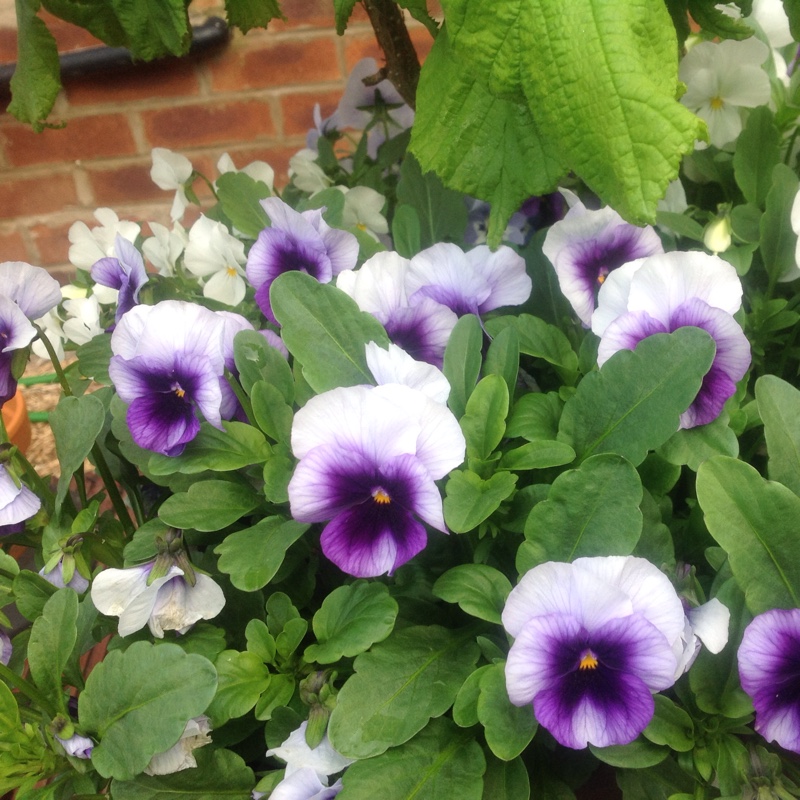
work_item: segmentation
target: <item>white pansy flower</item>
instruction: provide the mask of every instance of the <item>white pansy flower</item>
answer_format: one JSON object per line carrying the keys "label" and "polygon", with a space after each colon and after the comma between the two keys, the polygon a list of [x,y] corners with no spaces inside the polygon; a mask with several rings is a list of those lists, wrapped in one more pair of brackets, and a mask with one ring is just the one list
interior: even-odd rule
{"label": "white pansy flower", "polygon": [[355,227],[367,233],[377,240],[379,235],[389,234],[388,222],[381,212],[386,200],[384,196],[375,190],[365,186],[359,186],[349,189],[343,186],[335,187],[345,194],[345,200],[342,221],[344,227]]}
{"label": "white pansy flower", "polygon": [[781,0],[754,0],[752,6],[751,19],[757,22],[773,48],[781,48],[793,42],[794,40],[790,30],[789,20]]}
{"label": "white pansy flower", "polygon": [[69,261],[76,267],[80,269],[89,270],[97,260],[106,257],[115,256],[114,243],[118,234],[132,243],[136,241],[140,228],[137,223],[126,221],[121,221],[113,210],[108,208],[98,208],[93,214],[100,224],[90,229],[84,222],[76,222],[69,228],[68,237],[71,244],[68,254]]}
{"label": "white pansy flower", "polygon": [[92,602],[101,613],[119,617],[119,635],[124,637],[142,628],[146,623],[155,638],[163,638],[164,630],[175,630],[183,634],[198,620],[214,618],[222,609],[226,599],[219,585],[209,577],[201,573],[195,573],[196,582],[193,586],[185,580],[183,570],[173,564],[165,575],[148,582],[154,563],[150,563],[127,569],[105,569],[95,577],[91,590]]}
{"label": "white pansy flower", "polygon": [[325,173],[316,161],[317,153],[309,149],[303,149],[290,158],[289,165],[289,175],[299,190],[314,194],[331,186],[333,182]]}
{"label": "white pansy flower", "polygon": [[142,249],[144,255],[158,270],[160,275],[167,277],[174,276],[177,261],[182,254],[188,242],[188,235],[180,223],[175,221],[171,230],[165,226],[155,222],[150,222],[149,227],[154,235],[143,242]]}
{"label": "white pansy flower", "polygon": [[202,715],[188,721],[178,742],[167,750],[153,756],[143,772],[148,775],[167,775],[190,768],[197,768],[197,763],[192,751],[211,742],[209,734],[211,730],[210,720],[207,716]]}
{"label": "white pansy flower", "polygon": [[[727,40],[719,43],[702,42],[691,48],[680,64],[679,79],[687,84],[687,91],[681,98],[681,103],[694,112],[707,123],[710,143],[717,147],[722,147],[734,141],[742,130],[741,108],[752,108],[768,103],[771,92],[769,78],[761,66],[769,56],[769,48],[755,37],[741,41]],[[698,148],[706,147],[704,143],[697,143]]]}
{"label": "white pansy flower", "polygon": [[415,360],[399,346],[390,343],[387,351],[373,341],[366,344],[366,357],[367,365],[378,384],[399,383],[420,391],[438,403],[446,404],[451,388],[448,380],[438,368],[431,364]]}
{"label": "white pansy flower", "polygon": [[187,157],[164,148],[157,147],[151,150],[152,164],[150,175],[154,183],[163,190],[175,190],[175,196],[170,214],[173,221],[181,219],[189,202],[186,194],[185,187],[193,172],[193,166]]}
{"label": "white pansy flower", "polygon": [[[62,322],[55,308],[46,314],[35,321],[54,350],[59,361],[64,360],[64,344],[66,340],[62,327]],[[39,337],[32,344],[32,352],[41,358],[49,360],[50,356],[46,348]]]}
{"label": "white pansy flower", "polygon": [[285,774],[287,778],[300,769],[312,769],[325,784],[330,775],[340,772],[354,762],[338,753],[333,747],[326,733],[319,745],[313,749],[306,743],[306,729],[308,724],[305,720],[280,746],[267,751],[267,756],[275,756],[286,762],[286,769]]}
{"label": "white pansy flower", "polygon": [[[293,773],[276,785],[270,796],[270,800],[331,800],[337,796],[343,787],[341,779],[329,787],[324,784],[312,769],[305,768]],[[264,797],[259,792],[258,797]]]}
{"label": "white pansy flower", "polygon": [[[795,265],[780,276],[778,280],[781,282],[786,282],[794,280],[800,277],[800,239],[798,239],[795,252]],[[790,221],[793,232],[800,236],[800,191],[798,191],[793,202],[790,214]]]}
{"label": "white pansy flower", "polygon": [[241,169],[236,168],[235,164],[227,152],[222,154],[217,163],[217,169],[220,174],[241,172],[247,175],[254,180],[264,182],[272,193],[274,189],[274,170],[269,164],[263,161],[253,161]]}
{"label": "white pansy flower", "polygon": [[62,330],[67,339],[78,345],[85,344],[98,335],[102,334],[104,330],[100,324],[100,310],[98,298],[93,295],[89,297],[77,298],[64,301],[64,308],[67,313],[68,317],[62,324]]}
{"label": "white pansy flower", "polygon": [[244,266],[246,259],[243,243],[229,233],[223,224],[201,216],[190,230],[188,243],[185,250],[184,263],[187,269],[195,275],[204,279],[203,296],[233,306],[237,305],[244,299],[246,288]]}
{"label": "white pansy flower", "polygon": [[705,604],[689,609],[686,615],[684,630],[680,640],[672,647],[678,662],[675,675],[676,679],[690,668],[699,653],[702,643],[711,654],[719,654],[727,643],[729,636],[730,610],[715,597]]}

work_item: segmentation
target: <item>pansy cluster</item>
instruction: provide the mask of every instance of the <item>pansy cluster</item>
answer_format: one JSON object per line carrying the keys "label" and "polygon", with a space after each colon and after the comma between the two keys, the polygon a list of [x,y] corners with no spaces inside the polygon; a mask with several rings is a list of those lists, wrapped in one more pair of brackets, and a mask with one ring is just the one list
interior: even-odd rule
{"label": "pansy cluster", "polygon": [[486,244],[487,208],[470,196],[447,190],[404,151],[414,114],[373,61],[359,64],[335,114],[315,123],[284,187],[269,165],[219,158],[210,201],[199,204],[191,185],[202,177],[185,155],[154,150],[152,180],[174,195],[167,225],[132,223],[99,208],[95,228],[78,222],[69,230],[75,282],[62,288],[42,269],[18,262],[0,263],[0,396],[11,397],[30,351],[49,356],[64,396],[50,416],[62,475],[48,482],[11,443],[0,444],[0,596],[18,615],[0,615],[0,702],[8,727],[0,733],[0,788],[34,796],[92,796],[311,800],[426,797],[432,800],[573,796],[599,761],[616,770],[624,799],[797,796],[800,777],[790,753],[800,753],[800,543],[797,311],[798,183],[785,75],[792,62],[770,3],[754,2],[750,21],[710,11],[703,25],[754,25],[756,39],[689,38],[682,65],[683,103],[707,121],[708,135],[671,185],[651,226],[634,226],[574,177],[521,205],[497,247]]}

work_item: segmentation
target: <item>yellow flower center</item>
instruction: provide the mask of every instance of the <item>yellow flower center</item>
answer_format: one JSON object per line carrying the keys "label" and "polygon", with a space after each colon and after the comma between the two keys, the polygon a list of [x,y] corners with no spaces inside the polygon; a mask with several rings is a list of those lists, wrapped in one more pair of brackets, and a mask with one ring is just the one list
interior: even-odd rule
{"label": "yellow flower center", "polygon": [[177,397],[182,398],[185,396],[185,390],[179,387],[175,387],[174,391],[177,396]]}
{"label": "yellow flower center", "polygon": [[598,660],[595,654],[590,649],[586,649],[582,655],[579,664],[579,670],[594,669],[598,666]]}
{"label": "yellow flower center", "polygon": [[382,505],[391,503],[391,496],[382,489],[376,489],[372,494],[373,498],[375,502]]}
{"label": "yellow flower center", "polygon": [[237,276],[237,272],[236,268],[232,266],[228,266],[225,270],[227,275],[232,278]]}
{"label": "yellow flower center", "polygon": [[719,96],[714,96],[710,102],[710,106],[712,110],[720,110],[724,107],[724,103],[723,99]]}

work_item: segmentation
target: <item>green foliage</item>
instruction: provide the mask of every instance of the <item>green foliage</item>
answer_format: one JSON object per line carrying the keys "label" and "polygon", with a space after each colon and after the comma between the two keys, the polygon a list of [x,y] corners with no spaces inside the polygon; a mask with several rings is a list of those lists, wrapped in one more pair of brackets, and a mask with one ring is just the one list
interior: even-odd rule
{"label": "green foliage", "polygon": [[333,663],[344,657],[353,657],[368,650],[372,644],[382,641],[392,632],[398,611],[398,605],[382,584],[357,581],[352,584],[338,587],[327,596],[313,618],[313,628],[318,644],[307,647],[304,654],[305,661],[323,664]]}
{"label": "green foliage", "polygon": [[499,624],[502,610],[511,588],[509,580],[495,568],[484,564],[464,564],[453,567],[438,578],[432,589],[434,595],[448,602],[457,603],[464,612],[480,619]]}
{"label": "green foliage", "polygon": [[229,24],[238,28],[244,32],[257,27],[267,27],[268,23],[275,19],[286,19],[277,0],[225,0],[225,6]]}
{"label": "green foliage", "polygon": [[248,651],[240,652],[233,650],[224,650],[217,658],[214,665],[218,676],[218,686],[216,694],[207,711],[215,726],[219,727],[233,717],[239,717],[251,710],[270,683],[270,675],[258,654]]}
{"label": "green foliage", "polygon": [[445,719],[434,719],[422,732],[406,743],[374,758],[356,761],[345,773],[342,795],[353,800],[371,800],[377,796],[389,800],[482,800],[482,777],[485,767],[485,760],[480,745]]}
{"label": "green foliage", "polygon": [[92,752],[92,763],[101,775],[129,781],[144,769],[153,755],[169,748],[177,741],[188,720],[203,713],[214,695],[217,684],[216,672],[212,664],[201,656],[186,653],[176,645],[167,644],[156,646],[146,642],[136,642],[126,650],[112,652],[93,670],[79,699],[79,721],[84,730],[96,733],[100,741]]}
{"label": "green foliage", "polygon": [[386,640],[357,658],[354,664],[355,674],[343,685],[330,720],[329,734],[334,747],[346,757],[361,759],[370,759],[407,741],[424,728],[431,718],[440,716],[451,706],[464,679],[471,673],[478,656],[477,646],[460,633],[437,626],[415,626],[396,631]]}
{"label": "green foliage", "polygon": [[210,480],[196,482],[185,492],[175,493],[166,500],[159,509],[159,516],[162,521],[175,528],[192,528],[202,531],[216,531],[224,528],[236,521],[257,507],[260,502],[258,495],[248,486],[222,480]]}
{"label": "green foliage", "polygon": [[386,333],[374,317],[359,310],[354,301],[335,287],[319,283],[307,275],[294,270],[280,275],[273,284],[270,294],[273,311],[282,327],[282,337],[287,347],[302,365],[304,377],[316,392],[323,392],[334,387],[373,383],[372,376],[366,365],[364,346],[372,340],[385,348],[388,343]]}
{"label": "green foliage", "polygon": [[771,479],[782,483],[800,496],[800,391],[778,377],[766,374],[758,379],[755,386],[755,392],[760,416],[763,421],[769,459],[769,475]]}
{"label": "green foliage", "polygon": [[692,328],[682,328],[671,334],[658,334],[641,341],[635,351],[622,350],[609,359],[599,372],[588,374],[579,384],[576,394],[565,403],[559,427],[559,439],[570,445],[582,460],[596,453],[611,452],[620,454],[637,466],[649,451],[662,445],[677,429],[680,415],[697,395],[703,376],[711,365],[714,351],[713,341],[705,331]]}
{"label": "green foliage", "polygon": [[473,315],[469,314],[460,318],[453,329],[446,348],[444,357],[443,372],[451,387],[448,403],[456,418],[462,417],[466,410],[466,404],[476,385],[481,366],[481,346],[483,336],[479,320]]}
{"label": "green foliage", "polygon": [[456,533],[462,533],[472,530],[489,517],[514,490],[518,477],[507,472],[498,472],[486,480],[470,470],[458,470],[451,473],[445,488],[446,496],[443,504],[445,520],[449,528]]}
{"label": "green foliage", "polygon": [[800,545],[794,533],[800,523],[800,498],[782,484],[765,481],[753,467],[734,459],[718,456],[701,464],[697,477],[697,496],[710,533],[727,553],[733,573],[745,594],[749,610],[755,614],[771,608],[794,608],[800,605]]}
{"label": "green foliage", "polygon": [[502,440],[505,429],[505,419],[507,415],[509,402],[507,385],[500,375],[488,375],[479,382],[467,401],[465,413],[459,421],[466,440],[467,457],[485,460],[489,457]]}
{"label": "green foliage", "polygon": [[235,227],[248,237],[255,239],[263,229],[268,226],[269,220],[266,213],[259,203],[259,200],[269,197],[271,193],[267,185],[242,172],[228,172],[220,175],[216,182],[216,192],[222,211]]}

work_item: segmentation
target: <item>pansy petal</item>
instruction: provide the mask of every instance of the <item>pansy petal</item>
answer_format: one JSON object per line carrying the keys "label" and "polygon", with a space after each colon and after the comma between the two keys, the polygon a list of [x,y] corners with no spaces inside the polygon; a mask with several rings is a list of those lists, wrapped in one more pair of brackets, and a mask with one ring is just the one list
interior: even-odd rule
{"label": "pansy petal", "polygon": [[320,540],[324,555],[345,572],[356,577],[372,577],[391,573],[423,549],[427,542],[427,535],[423,525],[409,513],[396,506],[390,513],[384,513],[371,502],[347,510],[336,516],[324,529]]}
{"label": "pansy petal", "polygon": [[689,610],[687,615],[691,624],[694,633],[702,642],[705,647],[713,654],[717,654],[724,648],[728,641],[730,618],[730,610],[716,598],[712,598],[707,603]]}
{"label": "pansy petal", "polygon": [[193,407],[172,392],[137,397],[128,408],[126,419],[134,441],[140,447],[167,455],[176,455],[182,451],[186,443],[195,438],[200,428],[200,424],[195,415]]}
{"label": "pansy petal", "polygon": [[669,332],[667,326],[652,317],[645,311],[626,313],[618,317],[605,329],[598,347],[597,360],[598,367],[602,367],[605,362],[613,355],[621,350],[634,350],[639,342],[653,334]]}
{"label": "pansy petal", "polygon": [[33,266],[25,262],[16,261],[0,262],[0,293],[12,299],[29,319],[38,319],[60,303],[62,299],[60,285],[45,269]]}
{"label": "pansy petal", "polygon": [[450,391],[450,385],[441,370],[428,363],[415,360],[401,348],[390,343],[387,351],[374,342],[369,342],[366,346],[366,355],[367,365],[378,384],[399,383],[422,392],[436,402],[446,404]]}

